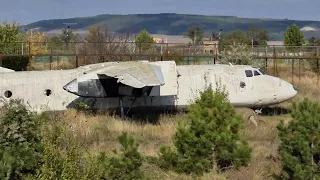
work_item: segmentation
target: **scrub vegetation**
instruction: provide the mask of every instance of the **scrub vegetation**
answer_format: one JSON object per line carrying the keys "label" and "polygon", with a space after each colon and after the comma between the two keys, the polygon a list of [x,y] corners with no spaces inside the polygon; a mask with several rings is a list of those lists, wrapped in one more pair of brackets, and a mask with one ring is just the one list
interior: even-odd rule
{"label": "scrub vegetation", "polygon": [[[318,99],[317,78],[314,74],[308,77],[303,76],[300,82],[298,76],[294,76],[294,81],[300,93],[291,101],[279,105],[268,113],[264,113],[256,117],[260,120],[257,127],[245,119],[245,114],[251,111],[245,108],[237,109],[234,113],[226,101],[223,101],[223,94],[203,91],[207,98],[201,97],[190,109],[189,114],[181,113],[175,115],[165,114],[160,116],[157,124],[137,121],[134,117],[126,120],[119,119],[117,115],[98,112],[93,114],[84,110],[69,110],[62,112],[48,112],[38,115],[28,111],[19,101],[12,102],[1,110],[1,147],[0,173],[1,179],[159,179],[269,179],[291,177],[308,178],[302,174],[310,175],[311,171],[317,172],[317,159],[314,155],[313,166],[311,155],[307,162],[301,159],[295,168],[291,156],[296,156],[285,149],[299,145],[300,136],[293,134],[292,138],[298,138],[290,141],[286,140],[288,130],[295,130],[295,126],[289,124],[300,124],[302,130],[307,129],[305,135],[316,135],[318,131],[315,124],[319,120],[311,114],[319,111],[318,105],[308,101],[303,101],[304,97],[314,100]],[[215,147],[222,132],[227,132],[224,125],[220,124],[221,129],[216,129],[212,126],[200,126],[205,122],[219,122],[214,113],[224,117],[226,124],[234,122],[237,128],[242,122],[242,132],[221,137],[239,137],[247,139],[248,144],[241,147],[246,151],[241,151],[241,161],[222,161],[232,163],[225,166],[220,166],[219,159],[227,152],[229,158],[236,157],[237,153],[233,156],[231,151],[223,152],[223,145],[210,151],[209,146]],[[291,80],[290,66],[278,65],[283,79]],[[317,153],[318,145],[315,137],[313,144],[313,151],[306,151],[309,155]],[[222,101],[224,105],[208,106],[210,99],[217,104]],[[221,141],[228,142],[226,146],[233,147],[237,138],[232,141]],[[279,111],[286,112],[284,108],[293,110],[292,116]],[[230,109],[221,114],[216,109]],[[202,150],[204,156],[193,153]],[[207,144],[209,148],[200,147],[201,143]],[[171,151],[167,150],[164,146],[171,147]],[[292,102],[297,103],[293,109]],[[313,130],[307,127],[314,125]],[[188,160],[192,160],[193,163],[188,164]],[[195,166],[194,161],[200,162]],[[216,132],[210,135],[209,131]],[[309,119],[312,115],[313,119]]]}

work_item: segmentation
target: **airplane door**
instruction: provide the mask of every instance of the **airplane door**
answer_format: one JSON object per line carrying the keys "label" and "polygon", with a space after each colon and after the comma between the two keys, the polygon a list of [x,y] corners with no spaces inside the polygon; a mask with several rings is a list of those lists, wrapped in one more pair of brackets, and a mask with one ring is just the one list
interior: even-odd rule
{"label": "airplane door", "polygon": [[249,91],[253,91],[253,72],[250,70],[245,70],[246,77],[245,78],[245,83],[246,83],[245,87],[246,91],[251,92]]}
{"label": "airplane door", "polygon": [[238,86],[240,94],[241,93],[247,93],[251,91],[253,91],[253,75],[251,70],[245,70],[245,76],[241,76],[239,79],[240,83],[239,81],[239,86]]}
{"label": "airplane door", "polygon": [[239,73],[242,75],[238,76],[237,93],[238,97],[237,98],[239,105],[247,105],[254,104],[255,102],[255,93],[253,90],[253,72],[250,70],[244,70],[246,71]]}

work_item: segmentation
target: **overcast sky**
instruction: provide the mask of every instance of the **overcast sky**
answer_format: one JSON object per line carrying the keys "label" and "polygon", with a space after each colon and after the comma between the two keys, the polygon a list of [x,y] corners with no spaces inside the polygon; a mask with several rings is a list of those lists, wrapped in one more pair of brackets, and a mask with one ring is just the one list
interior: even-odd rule
{"label": "overcast sky", "polygon": [[286,18],[298,20],[320,20],[320,13],[319,9],[320,5],[320,0],[0,0],[0,21],[6,21],[11,22],[15,20],[21,24],[25,24],[40,20],[67,18],[75,17],[92,16],[102,14],[109,14],[164,13],[170,12],[171,13],[198,14],[209,15],[227,15],[243,17],[268,18],[278,18],[282,19]]}

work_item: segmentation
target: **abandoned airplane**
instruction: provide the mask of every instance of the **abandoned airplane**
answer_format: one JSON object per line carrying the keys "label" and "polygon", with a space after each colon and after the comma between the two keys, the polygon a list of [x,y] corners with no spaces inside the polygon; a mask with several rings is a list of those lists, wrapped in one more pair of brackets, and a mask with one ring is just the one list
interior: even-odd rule
{"label": "abandoned airplane", "polygon": [[11,99],[21,99],[33,110],[40,112],[48,110],[62,110],[75,107],[77,103],[82,102],[95,109],[114,109],[121,110],[122,116],[125,112],[139,110],[155,110],[184,109],[191,103],[194,98],[199,96],[199,92],[210,85],[215,89],[217,81],[222,83],[228,92],[228,97],[232,105],[237,107],[260,108],[280,103],[288,100],[294,97],[297,93],[296,89],[289,83],[276,77],[266,75],[260,68],[241,65],[186,65],[176,66],[175,61],[159,61],[155,62],[141,61],[134,62],[111,62],[88,65],[69,70],[28,71],[16,72],[3,68],[0,69],[0,100],[5,103]]}

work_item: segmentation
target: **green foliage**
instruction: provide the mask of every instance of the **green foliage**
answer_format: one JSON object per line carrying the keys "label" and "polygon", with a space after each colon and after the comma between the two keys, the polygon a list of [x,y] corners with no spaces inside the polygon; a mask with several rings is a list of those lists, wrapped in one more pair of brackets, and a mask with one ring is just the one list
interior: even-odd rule
{"label": "green foliage", "polygon": [[283,122],[283,121],[278,125],[279,135],[281,142],[278,150],[281,157],[283,169],[282,178],[287,179],[320,179],[320,128],[320,102],[313,102],[305,98],[302,102],[297,103],[295,102],[291,111],[291,115],[292,119],[286,127]]}
{"label": "green foliage", "polygon": [[220,42],[221,47],[226,46],[233,44],[247,44],[245,45],[251,44],[251,42],[248,36],[248,35],[245,31],[237,29],[238,30],[233,31],[229,33],[223,33]]}
{"label": "green foliage", "polygon": [[2,60],[2,67],[8,68],[17,71],[23,71],[27,70],[29,62],[29,57],[27,56],[9,56],[7,57],[3,57]]}
{"label": "green foliage", "polygon": [[239,44],[233,43],[232,45],[228,45],[230,46],[221,52],[221,56],[220,63],[224,64],[233,63],[231,64],[242,65],[253,65],[253,58],[250,50],[246,44]]}
{"label": "green foliage", "polygon": [[200,26],[196,25],[192,26],[191,26],[186,33],[186,36],[190,38],[191,39],[193,44],[200,44],[202,41],[204,35],[204,31]]}
{"label": "green foliage", "polygon": [[184,63],[184,57],[182,56],[180,56],[179,52],[176,50],[172,50],[170,53],[170,55],[176,56],[172,58],[169,59],[173,59],[176,63],[178,65],[180,65]]}
{"label": "green foliage", "polygon": [[63,165],[64,158],[60,153],[60,148],[63,136],[63,132],[61,128],[59,126],[53,125],[51,126],[46,126],[43,130],[43,141],[44,147],[43,156],[41,164],[41,166],[38,170],[35,179],[43,180],[47,179],[48,180],[52,180],[57,178],[61,176]]}
{"label": "green foliage", "polygon": [[36,175],[31,177],[31,179],[47,180],[60,179],[76,180],[81,179],[81,180],[120,179],[142,179],[143,175],[140,170],[143,160],[143,158],[137,150],[138,146],[135,142],[134,138],[126,133],[124,133],[118,138],[122,146],[121,154],[116,153],[116,150],[114,150],[118,157],[107,157],[102,151],[96,156],[86,156],[86,154],[80,151],[80,146],[76,139],[76,137],[65,129],[65,124],[55,122],[55,124],[47,124],[43,130],[43,140],[44,146],[43,157],[41,162],[41,166],[38,170]]}
{"label": "green foliage", "polygon": [[29,175],[29,174],[33,174],[39,163],[42,153],[42,147],[41,136],[39,136],[40,130],[40,120],[36,117],[34,113],[30,112],[23,104],[21,100],[12,100],[4,106],[5,114],[0,120],[0,179],[22,179]]}
{"label": "green foliage", "polygon": [[122,152],[120,155],[115,149],[114,152],[120,157],[114,157],[110,158],[107,169],[108,171],[108,178],[106,179],[141,179],[144,177],[142,172],[140,168],[143,162],[143,158],[142,156],[138,151],[138,145],[135,141],[133,137],[129,135],[125,132],[119,137],[119,141],[122,146],[121,150]]}
{"label": "green foliage", "polygon": [[[1,26],[0,24],[0,53],[5,54],[11,54],[16,52],[21,49],[21,43],[13,43],[16,42],[20,42],[24,41],[24,34],[23,34],[18,31],[19,25],[18,23],[14,22],[11,24],[6,23],[8,22],[3,22]],[[6,43],[7,44],[2,44],[2,43]]]}
{"label": "green foliage", "polygon": [[250,159],[250,155],[252,150],[245,139],[241,137],[241,130],[243,127],[243,120],[241,116],[236,113],[227,98],[227,94],[224,89],[218,87],[214,93],[211,86],[204,91],[200,93],[200,97],[196,99],[194,103],[190,105],[188,115],[188,121],[184,124],[180,124],[173,139],[176,150],[172,150],[170,147],[166,146],[161,147],[160,151],[159,164],[161,168],[168,169],[172,169],[180,173],[195,174],[200,175],[212,169],[215,161],[220,169],[232,166],[238,167],[243,165],[247,165]]}
{"label": "green foliage", "polygon": [[48,48],[50,49],[52,48],[53,50],[60,49],[62,46],[63,48],[64,43],[62,39],[58,36],[54,36],[50,38],[50,43],[48,44]]}
{"label": "green foliage", "polygon": [[15,22],[11,23],[13,24],[8,24],[5,20],[0,27],[0,42],[13,42],[19,40],[17,39],[19,36],[19,31],[18,33],[19,24]]}
{"label": "green foliage", "polygon": [[289,46],[302,46],[304,43],[304,36],[303,32],[299,29],[297,25],[293,24],[289,27],[288,26],[286,33],[285,31],[284,40],[284,44],[288,50],[293,51],[295,50],[295,48]]}
{"label": "green foliage", "polygon": [[311,69],[311,71],[316,72],[314,73],[319,73],[320,71],[320,61],[317,59],[308,59],[307,61]]}
{"label": "green foliage", "polygon": [[77,111],[81,111],[84,112],[90,109],[90,107],[86,104],[82,102],[79,102],[75,103],[75,108]]}
{"label": "green foliage", "polygon": [[135,43],[139,49],[140,48],[141,48],[141,52],[142,50],[143,52],[148,50],[152,47],[154,42],[153,37],[149,35],[148,31],[145,29],[141,31],[136,35],[135,39]]}
{"label": "green foliage", "polygon": [[[253,39],[253,46],[254,45],[264,45],[268,44],[265,42],[269,40],[269,35],[267,30],[265,29],[260,29],[253,26],[250,26],[248,29],[247,35],[250,40]],[[250,43],[251,45],[252,43],[252,42]]]}

